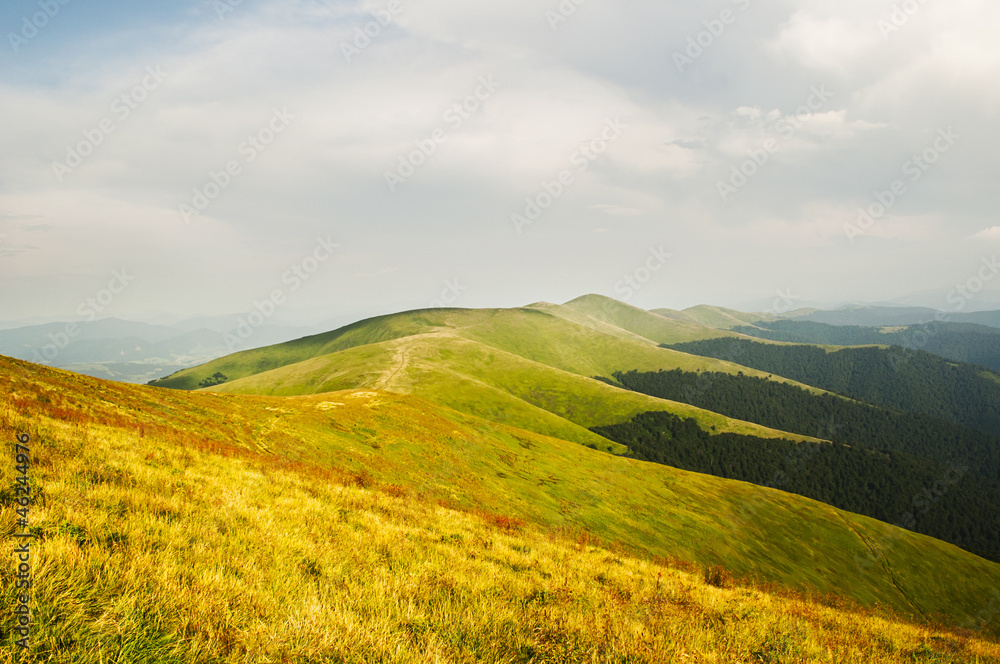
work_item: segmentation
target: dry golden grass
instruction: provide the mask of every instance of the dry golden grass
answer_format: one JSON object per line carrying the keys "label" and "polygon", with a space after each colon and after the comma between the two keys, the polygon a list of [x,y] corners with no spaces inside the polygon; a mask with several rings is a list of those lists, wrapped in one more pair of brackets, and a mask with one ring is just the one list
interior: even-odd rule
{"label": "dry golden grass", "polygon": [[[0,642],[0,662],[193,662],[490,663],[815,662],[1000,662],[1000,645],[979,637],[902,623],[874,613],[833,608],[799,598],[733,585],[724,572],[676,569],[554,534],[511,516],[457,512],[416,496],[406,486],[382,484],[370,476],[343,474],[240,447],[170,438],[167,430],[75,422],[36,414],[29,420],[9,402],[0,402],[0,436],[11,443],[16,430],[33,433],[34,481],[45,490],[30,514],[41,541],[33,547],[35,625],[30,655],[23,659],[8,634]],[[13,602],[13,558],[7,545],[0,559],[4,621]],[[13,532],[13,508],[0,511],[0,532]],[[3,487],[11,484],[13,464],[3,459]]]}

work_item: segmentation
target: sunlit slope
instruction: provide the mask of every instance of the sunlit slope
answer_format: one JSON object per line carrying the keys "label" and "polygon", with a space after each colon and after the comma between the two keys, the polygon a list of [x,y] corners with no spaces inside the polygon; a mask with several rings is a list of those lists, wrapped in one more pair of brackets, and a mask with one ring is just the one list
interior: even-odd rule
{"label": "sunlit slope", "polygon": [[[50,604],[82,560],[72,547],[99,557],[101,584],[111,584],[138,564],[155,570],[158,557],[169,559],[172,570],[191,556],[191,542],[201,542],[189,564],[200,571],[187,582],[206,583],[204,602],[227,587],[267,580],[267,569],[232,578],[199,562],[211,553],[235,564],[254,553],[226,544],[259,527],[278,540],[294,536],[307,542],[318,527],[293,515],[316,509],[317,492],[303,504],[270,503],[260,492],[276,480],[306,487],[293,473],[360,473],[368,484],[391,483],[410,493],[468,508],[521,517],[546,528],[581,529],[635,552],[723,565],[739,575],[755,574],[763,580],[817,592],[842,594],[869,606],[878,603],[907,614],[943,613],[960,623],[980,613],[991,588],[1000,586],[1000,567],[950,545],[778,491],[603,454],[572,443],[503,426],[406,395],[356,390],[312,396],[279,398],[192,393],[115,384],[0,357],[0,433],[10,440],[16,430],[27,430],[48,452],[33,474],[47,500],[32,509],[32,524],[47,538],[37,547],[38,591],[53,618],[76,610]],[[271,521],[234,523],[228,539],[217,523],[234,500],[273,510]],[[190,511],[186,496],[195,501],[211,498],[202,512]],[[312,548],[305,548],[287,563],[295,568]],[[11,525],[13,513],[7,501],[1,523]],[[219,455],[216,464],[201,461],[204,454]],[[3,467],[5,486],[11,483],[9,463]],[[3,570],[10,570],[13,556],[3,556]],[[139,610],[117,603],[112,611]],[[349,506],[341,519],[353,522]]]}
{"label": "sunlit slope", "polygon": [[[455,330],[458,335],[545,365],[587,377],[599,376],[608,377],[625,367],[641,371],[655,371],[661,369],[678,369],[691,372],[717,372],[766,377],[770,374],[729,362],[658,347],[656,342],[608,323],[601,322],[570,307],[557,305],[533,305],[527,308],[494,311],[489,319],[479,324]],[[774,380],[791,383],[818,393],[816,389],[773,375]]]}
{"label": "sunlit slope", "polygon": [[[529,307],[510,309],[452,310],[436,309],[402,313],[370,319],[332,332],[278,345],[238,353],[183,371],[157,382],[157,386],[195,390],[203,380],[218,372],[233,380],[344,350],[429,333],[451,334],[451,338],[469,339],[554,368],[588,377],[609,376],[615,371],[673,369],[692,371],[738,373],[763,377],[767,374],[732,363],[657,347],[657,342],[638,335],[567,306],[536,304]],[[378,359],[379,351],[374,351],[370,364],[352,364],[350,369],[372,377],[389,366],[388,361]],[[661,317],[650,314],[649,318],[663,321]],[[355,386],[360,383],[353,382],[344,386]],[[775,380],[786,380],[775,375]]]}
{"label": "sunlit slope", "polygon": [[655,309],[650,312],[669,318],[690,322],[722,330],[729,330],[735,327],[754,324],[760,321],[774,322],[778,317],[769,313],[748,313],[725,308],[707,305],[699,305],[680,311],[665,309]]}
{"label": "sunlit slope", "polygon": [[333,331],[280,344],[235,353],[192,368],[178,372],[156,382],[156,386],[189,390],[198,389],[200,381],[220,371],[230,379],[240,378],[346,349],[441,329],[451,329],[473,325],[489,318],[498,310],[428,309],[381,316],[363,320]]}
{"label": "sunlit slope", "polygon": [[[612,452],[624,452],[626,448],[591,432],[585,427],[568,420],[516,395],[456,370],[431,365],[424,357],[427,353],[448,355],[448,351],[440,352],[440,334],[430,333],[345,350],[223,384],[208,390],[219,392],[283,396],[316,394],[354,388],[389,389],[399,392],[412,392],[464,412],[488,419]],[[452,338],[452,342],[472,343]]]}
{"label": "sunlit slope", "polygon": [[564,307],[583,313],[597,320],[609,323],[660,344],[671,344],[730,336],[736,336],[731,333],[693,322],[671,319],[604,296],[596,295],[586,295],[566,303]]}
{"label": "sunlit slope", "polygon": [[[805,437],[733,419],[681,403],[659,399],[623,389],[543,364],[460,336],[460,332],[442,331],[351,349],[212,387],[212,391],[283,396],[308,394],[348,388],[375,388],[414,394],[461,411],[495,421],[605,449],[613,444],[587,430],[591,427],[623,422],[642,412],[665,411],[696,419],[704,429],[805,441]],[[373,366],[379,367],[378,376],[369,369]],[[623,447],[616,445],[611,449],[624,451]],[[649,348],[655,354],[661,349]]]}
{"label": "sunlit slope", "polygon": [[[510,309],[431,309],[405,312],[368,319],[334,331],[272,346],[239,352],[175,374],[156,382],[157,386],[179,389],[197,389],[201,381],[218,371],[233,380],[346,349],[431,332],[449,331],[581,375],[606,375],[623,368],[622,362],[628,362],[628,369],[677,368],[711,370],[726,370],[724,365],[705,364],[704,359],[655,348],[656,344],[707,338],[725,333],[667,320],[606,298],[600,298],[601,304],[628,315],[594,317],[582,305],[591,300],[574,301],[580,306],[539,305]],[[641,331],[653,324],[645,336],[619,324],[632,326]],[[643,325],[630,325],[641,320]]]}

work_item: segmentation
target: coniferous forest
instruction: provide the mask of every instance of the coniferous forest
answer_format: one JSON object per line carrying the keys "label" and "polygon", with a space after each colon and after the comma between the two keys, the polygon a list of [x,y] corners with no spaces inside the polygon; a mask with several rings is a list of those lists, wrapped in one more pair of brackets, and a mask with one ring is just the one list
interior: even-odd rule
{"label": "coniferous forest", "polygon": [[712,434],[701,429],[693,419],[683,419],[668,412],[648,412],[622,424],[592,428],[594,432],[630,447],[632,457],[697,472],[744,481],[801,495],[947,541],[986,558],[1000,562],[1000,488],[963,466],[945,466],[898,451],[886,453],[834,443],[799,442],[727,433]]}
{"label": "coniferous forest", "polygon": [[673,370],[653,372],[615,372],[614,379],[620,386],[655,397],[686,403],[731,417],[798,434],[889,452],[903,452],[941,464],[967,464],[972,471],[993,482],[1000,482],[1000,437],[919,413],[905,413],[829,394],[814,394],[796,385],[742,374],[697,373]]}
{"label": "coniferous forest", "polygon": [[886,348],[870,347],[845,348],[831,352],[817,346],[764,343],[744,339],[721,338],[664,346],[678,351],[730,361],[874,404],[901,411],[926,414],[995,435],[1000,435],[1000,375],[974,365],[954,363],[926,352],[895,347]]}
{"label": "coniferous forest", "polygon": [[833,325],[809,321],[780,320],[772,322],[758,322],[753,325],[735,327],[732,331],[768,340],[791,343],[852,346],[859,345],[892,345],[907,349],[920,350],[954,361],[979,365],[1000,372],[1000,329],[983,325],[932,321],[928,323],[889,328],[848,325]]}

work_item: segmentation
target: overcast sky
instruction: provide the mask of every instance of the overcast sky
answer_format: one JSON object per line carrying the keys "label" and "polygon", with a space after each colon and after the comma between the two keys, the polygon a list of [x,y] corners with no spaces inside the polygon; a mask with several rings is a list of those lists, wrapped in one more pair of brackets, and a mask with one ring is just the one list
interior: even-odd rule
{"label": "overcast sky", "polygon": [[510,306],[599,292],[646,308],[773,301],[780,292],[798,302],[883,301],[910,295],[945,310],[957,285],[971,286],[967,309],[996,304],[1000,283],[987,263],[999,250],[1000,4],[987,2],[717,0],[712,2],[621,0],[388,1],[260,0],[5,0],[0,18],[0,319],[78,318],[91,297],[106,315],[128,318],[243,312],[275,296],[275,321],[358,317],[449,302],[463,307]]}

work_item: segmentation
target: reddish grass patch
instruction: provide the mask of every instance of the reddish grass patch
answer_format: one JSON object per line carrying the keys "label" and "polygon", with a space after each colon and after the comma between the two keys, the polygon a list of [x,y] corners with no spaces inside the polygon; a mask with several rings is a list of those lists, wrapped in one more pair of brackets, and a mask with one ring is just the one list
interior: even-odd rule
{"label": "reddish grass patch", "polygon": [[507,532],[518,532],[524,529],[526,525],[526,521],[522,518],[493,513],[486,511],[480,511],[476,513],[488,523],[493,526]]}
{"label": "reddish grass patch", "polygon": [[408,495],[408,491],[404,486],[393,484],[385,484],[378,487],[378,490],[391,496],[398,498],[404,498]]}
{"label": "reddish grass patch", "polygon": [[350,474],[350,478],[357,487],[367,489],[375,486],[376,482],[375,478],[371,474],[364,470]]}

